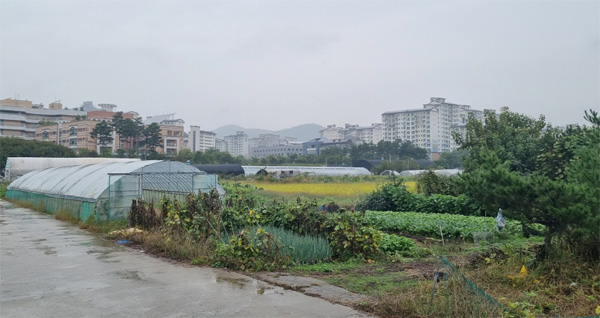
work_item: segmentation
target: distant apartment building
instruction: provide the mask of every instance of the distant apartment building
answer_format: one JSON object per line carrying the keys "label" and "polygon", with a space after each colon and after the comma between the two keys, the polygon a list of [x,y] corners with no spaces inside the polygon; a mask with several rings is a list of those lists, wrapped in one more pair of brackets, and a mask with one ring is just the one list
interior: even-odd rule
{"label": "distant apartment building", "polygon": [[227,152],[227,144],[225,140],[223,139],[215,139],[215,149],[221,152]]}
{"label": "distant apartment building", "polygon": [[281,156],[286,157],[293,154],[302,156],[303,150],[302,144],[297,142],[297,138],[288,137],[282,138],[278,135],[274,134],[260,134],[259,137],[248,139],[249,149],[249,157],[264,158],[271,156]]}
{"label": "distant apartment building", "polygon": [[303,144],[285,144],[283,145],[274,145],[262,147],[252,148],[250,156],[258,158],[265,158],[271,156],[278,156],[287,157],[293,154],[298,155],[303,155]]}
{"label": "distant apartment building", "polygon": [[87,113],[80,111],[62,109],[62,104],[58,102],[54,102],[50,104],[50,109],[44,109],[42,105],[34,105],[31,101],[12,99],[8,98],[0,101],[0,136],[8,136],[31,140],[35,138],[36,129],[40,122],[45,123],[49,122],[60,123],[64,123],[72,121],[78,116],[83,116]]}
{"label": "distant apartment building", "polygon": [[[75,120],[64,123],[48,123],[35,129],[35,134],[34,139],[41,141],[48,141],[68,147],[78,153],[82,149],[86,149],[100,153],[105,149],[109,149],[114,153],[118,149],[122,148],[117,134],[113,131],[113,142],[104,145],[100,145],[97,140],[91,137],[92,132],[98,123],[102,121],[110,122],[117,112],[101,111],[88,111],[86,119]],[[133,115],[129,114],[122,114],[125,119],[134,119]]]}
{"label": "distant apartment building", "polygon": [[216,133],[211,132],[209,131],[201,130],[199,126],[191,125],[190,130],[188,134],[188,139],[187,148],[194,152],[199,151],[203,152],[209,149],[215,149],[216,145]]}
{"label": "distant apartment building", "polygon": [[343,128],[342,127],[338,127],[334,124],[330,125],[326,125],[328,126],[324,129],[320,131],[320,136],[328,139],[329,140],[339,140],[344,138]]}
{"label": "distant apartment building", "polygon": [[248,159],[249,155],[249,151],[248,136],[245,132],[241,131],[237,131],[235,135],[225,136],[226,151],[230,153],[233,156],[242,156]]}
{"label": "distant apartment building", "polygon": [[381,123],[375,123],[370,126],[363,126],[347,124],[343,127],[336,127],[336,124],[329,125],[324,129],[320,131],[321,137],[327,138],[329,140],[344,140],[353,137],[357,143],[371,143],[376,144],[383,139],[383,128]]}
{"label": "distant apartment building", "polygon": [[450,103],[446,103],[445,98],[432,97],[429,103],[423,105],[423,108],[386,112],[382,114],[383,134],[383,139],[387,141],[393,141],[399,139],[403,141],[410,141],[417,146],[428,150],[432,159],[436,159],[441,152],[448,152],[458,148],[451,135],[452,131],[463,133],[465,129],[461,128],[466,124],[469,114],[473,114],[475,118],[481,120],[483,117],[483,111],[471,109],[470,106]]}
{"label": "distant apartment building", "polygon": [[[177,154],[184,146],[184,126],[185,122],[181,119],[175,119],[175,113],[155,116],[149,116],[143,121],[144,125],[149,125],[153,123],[157,123],[161,130],[161,136],[163,143],[162,148],[158,148],[155,150],[159,153],[173,155]],[[102,104],[98,106],[102,106]]]}

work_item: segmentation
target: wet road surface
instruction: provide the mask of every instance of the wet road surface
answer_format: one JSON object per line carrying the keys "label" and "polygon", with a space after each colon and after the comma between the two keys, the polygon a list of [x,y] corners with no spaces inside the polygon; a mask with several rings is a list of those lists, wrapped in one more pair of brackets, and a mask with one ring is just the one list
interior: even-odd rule
{"label": "wet road surface", "polygon": [[49,215],[14,206],[8,202],[0,200],[0,317],[246,317],[364,317],[367,316],[350,308],[271,285],[246,276],[224,270],[174,264],[146,255],[142,252],[124,248],[111,241],[107,241],[86,232],[69,223],[55,220]]}

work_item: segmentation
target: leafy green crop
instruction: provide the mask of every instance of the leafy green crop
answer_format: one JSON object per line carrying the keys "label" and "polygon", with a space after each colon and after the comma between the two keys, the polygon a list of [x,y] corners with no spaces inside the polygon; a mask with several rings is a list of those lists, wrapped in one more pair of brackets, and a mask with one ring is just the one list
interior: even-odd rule
{"label": "leafy green crop", "polygon": [[[392,212],[366,211],[365,218],[368,223],[381,230],[402,233],[410,233],[434,237],[440,237],[441,231],[445,238],[460,238],[472,240],[474,233],[495,231],[496,225],[495,217],[482,217],[447,214],[440,214],[409,212]],[[508,221],[504,230],[509,233],[517,233],[520,229],[520,223],[513,221]]]}

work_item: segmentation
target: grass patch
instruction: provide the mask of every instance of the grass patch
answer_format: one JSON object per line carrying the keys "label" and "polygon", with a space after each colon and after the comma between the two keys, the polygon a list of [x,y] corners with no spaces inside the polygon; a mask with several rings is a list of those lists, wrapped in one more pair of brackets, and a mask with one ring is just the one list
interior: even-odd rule
{"label": "grass patch", "polygon": [[[207,241],[201,242],[196,242],[184,236],[173,234],[164,234],[159,231],[152,231],[143,233],[140,241],[145,248],[151,252],[163,256],[178,260],[184,260],[193,261],[197,264],[208,264],[210,257],[213,253],[214,249],[211,242]],[[203,259],[207,262],[202,262]]]}
{"label": "grass patch", "polygon": [[299,273],[304,272],[327,273],[331,273],[336,274],[353,270],[364,266],[364,262],[360,262],[353,260],[345,262],[335,262],[321,263],[306,265],[302,265],[296,266],[292,268],[292,272]]}
{"label": "grass patch", "polygon": [[63,221],[69,222],[74,224],[78,224],[79,222],[78,218],[71,215],[66,211],[62,210],[59,210],[53,215],[54,219],[58,220]]}
{"label": "grass patch", "polygon": [[86,221],[82,222],[81,221],[77,222],[80,228],[85,229],[91,232],[97,233],[106,234],[110,232],[119,230],[126,229],[129,225],[127,220],[123,220],[103,221],[98,222],[92,214]]}
{"label": "grass patch", "polygon": [[378,275],[366,275],[358,273],[324,278],[323,280],[329,283],[343,288],[356,293],[364,294],[374,296],[378,296],[399,288],[401,286],[407,287],[414,286],[416,282],[409,277],[405,272],[389,272],[385,273],[381,273]]}

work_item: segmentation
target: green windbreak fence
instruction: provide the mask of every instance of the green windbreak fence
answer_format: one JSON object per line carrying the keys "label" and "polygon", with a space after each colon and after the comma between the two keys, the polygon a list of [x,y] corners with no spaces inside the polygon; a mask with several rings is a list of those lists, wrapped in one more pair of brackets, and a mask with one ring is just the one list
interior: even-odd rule
{"label": "green windbreak fence", "polygon": [[85,220],[94,213],[96,206],[95,202],[82,201],[63,197],[54,197],[49,195],[16,190],[8,190],[6,194],[6,198],[19,202],[26,203],[39,210],[47,211],[48,213],[55,214],[59,212],[65,212],[75,218],[81,220]]}
{"label": "green windbreak fence", "polygon": [[503,317],[506,308],[464,275],[442,255],[435,275],[431,297],[430,306],[433,313],[441,314],[440,317]]}

